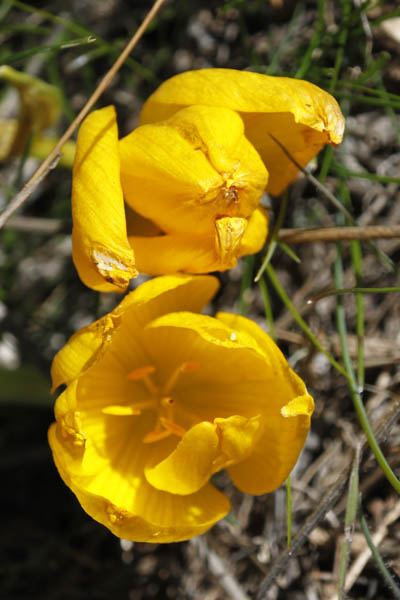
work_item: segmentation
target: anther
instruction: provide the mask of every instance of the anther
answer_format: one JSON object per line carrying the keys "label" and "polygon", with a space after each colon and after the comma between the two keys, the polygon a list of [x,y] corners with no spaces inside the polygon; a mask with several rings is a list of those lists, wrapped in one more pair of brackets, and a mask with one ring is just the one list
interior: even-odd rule
{"label": "anther", "polygon": [[134,370],[128,374],[128,379],[133,380],[139,380],[143,379],[147,376],[155,372],[155,367],[152,365],[147,365],[138,368]]}
{"label": "anther", "polygon": [[152,365],[145,365],[134,370],[127,375],[128,379],[133,381],[137,381],[141,380],[145,385],[147,389],[151,395],[156,395],[160,392],[158,388],[153,382],[149,376],[155,372],[155,367]]}
{"label": "anther", "polygon": [[177,381],[179,377],[182,373],[188,373],[192,372],[196,370],[200,367],[200,363],[193,361],[185,362],[180,365],[174,370],[164,386],[163,387],[162,391],[166,396],[170,393]]}
{"label": "anther", "polygon": [[155,430],[148,433],[142,438],[143,443],[151,443],[159,441],[168,437],[171,435],[171,432],[165,429],[161,429],[159,430]]}
{"label": "anther", "polygon": [[120,416],[124,416],[137,415],[141,414],[141,410],[139,408],[127,405],[111,405],[102,409],[102,413],[107,415]]}

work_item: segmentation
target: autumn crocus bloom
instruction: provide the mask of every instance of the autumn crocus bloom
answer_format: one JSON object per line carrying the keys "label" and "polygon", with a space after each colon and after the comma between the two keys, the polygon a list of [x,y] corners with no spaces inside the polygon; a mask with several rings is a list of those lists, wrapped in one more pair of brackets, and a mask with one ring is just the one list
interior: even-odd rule
{"label": "autumn crocus bloom", "polygon": [[[73,177],[73,258],[81,278],[90,287],[102,291],[123,290],[137,270],[151,274],[175,273],[181,271],[200,273],[231,268],[240,256],[260,251],[267,235],[267,216],[259,204],[268,180],[268,174],[257,152],[245,137],[243,121],[237,113],[227,108],[195,106],[182,109],[164,122],[141,126],[119,142],[114,109],[110,107],[92,113],[83,124],[79,133]],[[130,208],[125,217],[124,198]]]}
{"label": "autumn crocus bloom", "polygon": [[[183,272],[202,273],[232,268],[238,257],[260,251],[267,235],[267,217],[259,205],[263,189],[277,195],[295,178],[297,170],[275,141],[280,142],[300,164],[305,165],[327,143],[339,144],[343,134],[344,120],[336,101],[327,93],[307,82],[227,69],[206,69],[181,74],[165,82],[145,103],[141,116],[141,126],[119,142],[114,110],[110,107],[94,112],[84,121],[79,134],[73,180],[73,258],[81,278],[88,286],[101,291],[122,291],[138,270],[150,274]],[[125,215],[124,198],[129,206]]]}
{"label": "autumn crocus bloom", "polygon": [[165,81],[144,104],[140,119],[141,123],[154,122],[168,118],[183,107],[195,104],[226,107],[238,112],[244,121],[246,137],[254,146],[263,160],[269,173],[267,191],[273,195],[278,195],[297,177],[297,168],[272,138],[277,139],[290,153],[297,162],[304,166],[327,144],[340,144],[344,130],[344,118],[336,101],[331,95],[310,82],[291,78],[270,76],[254,72],[215,68],[184,72]]}
{"label": "autumn crocus bloom", "polygon": [[49,429],[49,440],[59,473],[88,513],[118,536],[136,541],[167,542],[184,540],[205,531],[230,511],[229,500],[209,482],[211,475],[225,468],[237,487],[247,493],[262,494],[275,489],[286,479],[296,461],[307,434],[314,404],[303,382],[290,368],[278,348],[256,324],[242,317],[223,313],[214,318],[197,313],[216,291],[218,284],[213,276],[176,275],[160,277],[143,284],[127,296],[115,310],[92,325],[77,332],[55,358],[52,368],[53,385],[67,384],[56,402],[56,423]]}

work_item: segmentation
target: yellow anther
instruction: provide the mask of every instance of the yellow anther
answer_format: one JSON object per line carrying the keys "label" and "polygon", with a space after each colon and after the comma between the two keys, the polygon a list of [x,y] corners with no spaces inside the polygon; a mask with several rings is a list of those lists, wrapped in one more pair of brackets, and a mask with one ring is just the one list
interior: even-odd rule
{"label": "yellow anther", "polygon": [[155,367],[152,365],[148,365],[137,368],[129,373],[127,377],[131,380],[140,380],[155,372]]}
{"label": "yellow anther", "polygon": [[192,372],[200,368],[200,363],[195,361],[190,361],[192,362],[185,362],[181,365],[180,370],[183,373],[187,373]]}
{"label": "yellow anther", "polygon": [[107,415],[120,416],[124,416],[137,415],[141,414],[141,410],[139,408],[127,405],[111,405],[102,409],[102,413]]}
{"label": "yellow anther", "polygon": [[161,429],[159,430],[155,430],[148,433],[142,439],[143,443],[151,443],[159,441],[168,437],[171,435],[171,432],[165,429]]}
{"label": "yellow anther", "polygon": [[169,395],[176,383],[179,377],[183,373],[188,373],[192,372],[196,370],[200,367],[200,363],[193,361],[189,361],[181,364],[174,370],[165,384],[162,389],[163,394],[167,396]]}
{"label": "yellow anther", "polygon": [[149,376],[154,373],[156,369],[153,365],[145,365],[134,370],[130,372],[127,376],[129,380],[136,381],[143,381],[147,389],[151,395],[159,395],[159,390],[152,380]]}

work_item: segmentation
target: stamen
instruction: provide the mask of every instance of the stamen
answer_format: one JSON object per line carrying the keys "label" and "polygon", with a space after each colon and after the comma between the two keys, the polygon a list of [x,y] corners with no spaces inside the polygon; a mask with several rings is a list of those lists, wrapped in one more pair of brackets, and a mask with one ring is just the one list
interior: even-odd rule
{"label": "stamen", "polygon": [[159,392],[158,388],[153,382],[149,376],[150,375],[155,372],[155,367],[152,365],[145,365],[134,370],[127,375],[128,379],[135,381],[142,380],[149,392],[153,395],[157,395]]}
{"label": "stamen", "polygon": [[168,437],[171,435],[171,432],[165,429],[161,429],[163,430],[155,430],[148,433],[142,438],[142,442],[145,443],[151,443],[159,441]]}
{"label": "stamen", "polygon": [[142,379],[151,374],[155,372],[155,367],[152,365],[146,365],[141,367],[137,368],[128,374],[128,379],[133,380],[138,380]]}
{"label": "stamen", "polygon": [[184,373],[188,373],[192,372],[196,370],[200,367],[200,363],[193,361],[189,362],[185,362],[180,365],[174,370],[164,386],[162,390],[163,395],[168,396],[179,378],[180,374]]}
{"label": "stamen", "polygon": [[172,434],[182,438],[186,432],[184,428],[177,424],[164,418],[165,417],[160,417],[160,422],[165,429]]}
{"label": "stamen", "polygon": [[122,416],[138,415],[141,414],[141,410],[139,408],[127,405],[111,405],[102,409],[102,413],[107,415]]}

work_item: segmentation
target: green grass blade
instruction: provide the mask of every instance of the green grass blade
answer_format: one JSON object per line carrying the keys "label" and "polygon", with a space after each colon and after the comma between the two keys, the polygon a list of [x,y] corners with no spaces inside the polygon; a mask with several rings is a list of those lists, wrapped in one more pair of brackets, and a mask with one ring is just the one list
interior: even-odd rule
{"label": "green grass blade", "polygon": [[243,275],[241,281],[238,304],[239,310],[239,314],[246,315],[248,308],[248,301],[246,297],[248,292],[251,288],[253,278],[255,259],[255,255],[247,255],[243,260],[243,267],[244,265]]}
{"label": "green grass blade", "polygon": [[348,379],[350,378],[347,372],[321,344],[316,336],[312,332],[304,320],[293,305],[286,292],[280,283],[272,266],[269,263],[266,267],[266,272],[272,284],[282,301],[302,330],[320,352],[325,355],[334,368]]}
{"label": "green grass blade", "polygon": [[269,334],[274,341],[276,341],[276,338],[274,326],[274,321],[272,307],[271,303],[267,284],[264,277],[261,277],[258,282],[259,287],[263,301],[265,315],[268,326]]}
{"label": "green grass blade", "polygon": [[301,260],[289,245],[284,242],[279,241],[281,242],[278,243],[280,248],[295,262],[298,264],[301,263]]}
{"label": "green grass blade", "polygon": [[35,48],[28,49],[23,51],[0,55],[0,64],[6,64],[8,65],[13,64],[31,56],[43,53],[52,52],[57,52],[73,46],[79,46],[93,43],[96,40],[92,37],[85,38],[82,38],[60,43],[48,45],[42,45]]}
{"label": "green grass blade", "polygon": [[361,497],[360,493],[360,498],[358,510],[360,525],[369,547],[371,551],[373,557],[378,568],[386,582],[393,596],[396,600],[400,600],[400,588],[397,584],[393,578],[391,574],[385,565],[383,560],[372,539],[362,508]]}
{"label": "green grass blade", "polygon": [[292,505],[291,482],[291,476],[289,475],[286,481],[286,507],[287,529],[287,547],[289,551],[291,547],[292,529]]}
{"label": "green grass blade", "polygon": [[351,177],[367,179],[371,181],[385,184],[388,183],[393,183],[400,184],[400,178],[396,177],[376,175],[377,174],[359,172],[348,170],[336,164],[332,165],[334,171],[339,175],[343,177]]}
{"label": "green grass blade", "polygon": [[[387,461],[374,435],[368,418],[358,389],[350,357],[347,341],[347,330],[344,312],[339,296],[336,310],[337,318],[337,324],[342,356],[346,372],[346,378],[349,383],[349,388],[357,416],[373,453],[378,463],[381,467],[386,477],[398,494],[400,494],[400,483]],[[335,285],[340,289],[343,285],[343,275],[340,244],[338,244],[337,256],[335,262]]]}
{"label": "green grass blade", "polygon": [[341,551],[338,578],[338,600],[343,600],[345,597],[345,579],[354,530],[358,504],[359,484],[359,466],[361,449],[360,444],[356,446],[352,469],[349,481],[348,497],[346,507],[345,519],[344,536]]}
{"label": "green grass blade", "polygon": [[274,227],[272,233],[269,244],[267,247],[267,252],[257,273],[254,280],[256,282],[258,282],[265,269],[267,265],[270,261],[276,248],[277,244],[277,237],[282,226],[286,213],[288,202],[288,192],[287,190],[282,194],[280,207],[277,219]]}
{"label": "green grass blade", "polygon": [[309,45],[304,55],[300,65],[294,77],[302,80],[308,71],[311,65],[313,52],[320,46],[321,40],[325,30],[325,19],[324,19],[326,8],[326,0],[318,0],[318,4],[316,21],[314,33]]}

